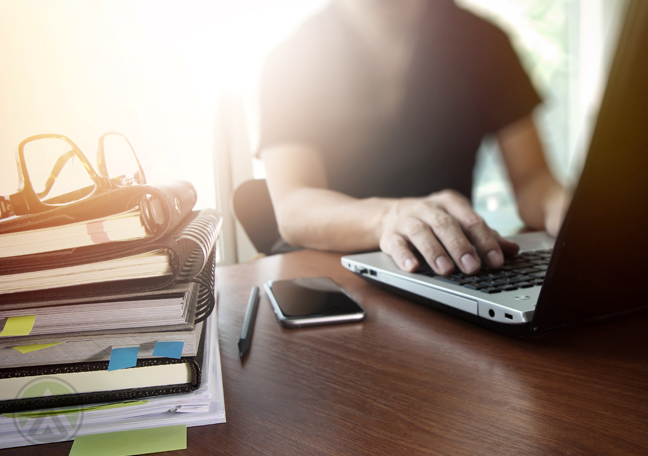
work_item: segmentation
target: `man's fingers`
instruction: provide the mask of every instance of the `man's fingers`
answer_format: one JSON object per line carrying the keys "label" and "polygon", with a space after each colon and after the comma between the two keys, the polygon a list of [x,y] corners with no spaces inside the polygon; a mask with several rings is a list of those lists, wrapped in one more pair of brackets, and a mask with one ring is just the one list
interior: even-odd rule
{"label": "man's fingers", "polygon": [[505,255],[514,255],[520,248],[515,242],[504,239],[495,231],[490,229],[481,217],[476,214],[467,198],[453,191],[443,191],[407,207],[407,211],[401,211],[399,216],[394,218],[387,231],[383,233],[380,242],[380,249],[390,255],[401,269],[412,273],[418,268],[421,261],[411,250],[412,245],[418,250],[423,258],[437,274],[446,275],[454,271],[455,263],[465,274],[475,274],[481,267],[481,258],[491,268],[496,269],[502,267]]}
{"label": "man's fingers", "polygon": [[451,193],[445,196],[444,206],[447,212],[456,219],[460,227],[488,266],[495,269],[500,268],[504,262],[504,255],[500,244],[494,235],[494,231],[490,229],[484,221],[473,209],[469,201],[464,197],[455,193]]}
{"label": "man's fingers", "polygon": [[422,221],[413,217],[405,217],[399,223],[396,231],[386,234],[381,238],[380,247],[383,252],[390,254],[400,268],[409,272],[415,271],[420,265],[418,260],[410,248],[410,243],[417,249],[423,258],[437,274],[444,275],[452,273],[454,269],[454,263],[449,257],[447,252],[432,232],[430,227]]}
{"label": "man's fingers", "polygon": [[520,246],[515,242],[508,239],[503,238],[497,231],[490,229],[501,248],[504,255],[507,256],[513,256],[519,252]]}
{"label": "man's fingers", "polygon": [[409,247],[407,240],[401,235],[395,232],[394,232],[381,236],[380,245],[381,250],[391,256],[398,266],[403,270],[407,272],[414,272],[419,266],[418,260]]}
{"label": "man's fingers", "polygon": [[454,261],[465,274],[472,274],[478,271],[481,266],[481,262],[461,227],[455,218],[442,209],[438,208],[425,214],[423,218],[425,222],[429,225],[434,235],[443,245]]}
{"label": "man's fingers", "polygon": [[407,221],[403,231],[406,236],[427,262],[437,274],[444,275],[451,274],[454,270],[454,264],[428,224],[421,220],[416,218],[412,218]]}

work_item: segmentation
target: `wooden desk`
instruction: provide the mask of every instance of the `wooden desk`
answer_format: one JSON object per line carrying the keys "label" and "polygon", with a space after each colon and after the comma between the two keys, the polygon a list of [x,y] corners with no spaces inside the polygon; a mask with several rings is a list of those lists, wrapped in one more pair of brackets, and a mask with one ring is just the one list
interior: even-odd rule
{"label": "wooden desk", "polygon": [[[217,269],[217,284],[220,296],[218,313],[227,423],[188,429],[188,454],[274,454],[278,455],[403,454],[513,454],[517,455],[574,454],[648,454],[648,321],[646,317],[546,336],[532,341],[511,339],[393,296],[371,286],[341,267],[339,254],[303,251]],[[369,315],[364,323],[285,331],[278,325],[266,295],[262,294],[251,349],[242,363],[239,359],[237,345],[250,288],[271,279],[330,275],[364,306]],[[17,454],[68,455],[70,442],[2,451],[0,455]]]}

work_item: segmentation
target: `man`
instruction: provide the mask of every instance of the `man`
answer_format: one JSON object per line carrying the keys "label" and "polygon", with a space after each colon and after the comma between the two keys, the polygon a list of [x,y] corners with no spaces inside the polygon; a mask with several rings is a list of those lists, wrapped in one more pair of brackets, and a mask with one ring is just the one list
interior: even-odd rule
{"label": "man", "polygon": [[528,227],[558,233],[566,193],[549,172],[531,113],[540,100],[504,34],[494,26],[461,9],[449,0],[336,0],[273,54],[266,65],[261,88],[262,119],[260,156],[263,160],[281,235],[290,245],[345,252],[382,249],[405,271],[415,271],[420,264],[411,247],[416,248],[437,274],[449,274],[457,267],[467,275],[478,271],[483,260],[489,267],[501,267],[505,255],[517,252],[518,246],[494,233],[471,208],[472,168],[483,135],[496,135],[515,193],[521,218]]}

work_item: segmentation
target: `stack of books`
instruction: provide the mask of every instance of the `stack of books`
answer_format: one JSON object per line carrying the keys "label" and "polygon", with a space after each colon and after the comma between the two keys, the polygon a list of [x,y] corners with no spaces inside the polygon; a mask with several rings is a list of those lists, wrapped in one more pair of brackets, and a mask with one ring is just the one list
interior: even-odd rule
{"label": "stack of books", "polygon": [[[225,421],[215,316],[216,294],[214,286],[215,248],[223,219],[212,209],[193,211],[195,191],[189,182],[165,187],[142,186],[145,198],[130,198],[126,209],[110,214],[88,211],[68,218],[65,224],[59,216],[16,218],[0,222],[0,413],[0,448],[71,439],[78,435],[174,424],[205,424]],[[58,424],[43,430],[44,417]]]}

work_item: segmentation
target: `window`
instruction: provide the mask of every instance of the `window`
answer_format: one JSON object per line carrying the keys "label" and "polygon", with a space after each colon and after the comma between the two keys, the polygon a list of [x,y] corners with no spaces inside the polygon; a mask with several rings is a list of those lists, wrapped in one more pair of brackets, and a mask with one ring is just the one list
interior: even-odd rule
{"label": "window", "polygon": [[[601,0],[458,0],[459,4],[497,24],[508,33],[527,71],[545,102],[534,114],[550,167],[559,181],[567,185],[575,185],[579,177],[605,82],[609,61],[613,54],[619,22],[627,5],[627,1]],[[503,235],[512,234],[524,226],[517,215],[514,198],[496,142],[491,138],[486,138],[482,145],[475,170],[475,184],[473,194],[473,202],[476,209],[494,229],[498,229]]]}

